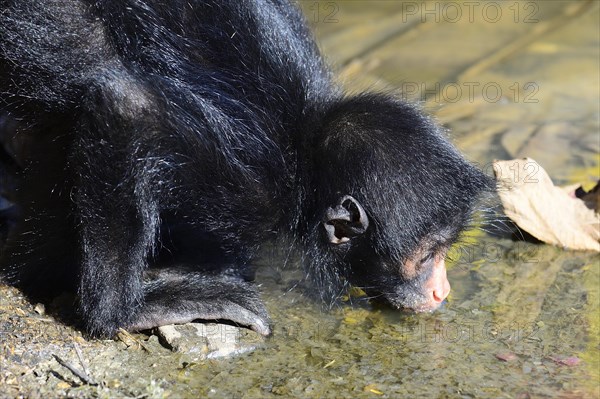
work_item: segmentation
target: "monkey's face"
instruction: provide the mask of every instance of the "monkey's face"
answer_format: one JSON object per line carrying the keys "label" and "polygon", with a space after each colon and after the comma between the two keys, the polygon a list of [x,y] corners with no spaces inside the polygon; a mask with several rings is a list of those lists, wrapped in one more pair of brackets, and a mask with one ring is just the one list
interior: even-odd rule
{"label": "monkey's face", "polygon": [[341,197],[336,205],[327,209],[323,222],[326,238],[340,261],[344,266],[346,277],[352,285],[360,287],[371,297],[383,299],[394,307],[411,309],[418,312],[431,311],[439,307],[450,293],[450,284],[447,278],[445,263],[446,252],[455,235],[446,230],[433,234],[429,234],[415,241],[407,236],[399,237],[395,231],[386,231],[386,224],[372,218],[354,197],[347,195]]}
{"label": "monkey's face", "polygon": [[372,254],[367,258],[360,256],[350,257],[350,282],[354,285],[360,287],[371,297],[382,300],[397,308],[402,308],[420,312],[425,312],[437,309],[447,297],[450,291],[450,284],[447,278],[445,263],[445,249],[441,251],[426,249],[424,244],[405,260],[397,260]]}
{"label": "monkey's face", "polygon": [[380,274],[383,278],[375,279],[373,283],[375,290],[379,292],[387,302],[398,308],[408,308],[419,312],[436,310],[450,293],[450,284],[447,278],[445,263],[446,250],[434,249],[423,243],[412,255],[402,262],[383,263],[374,267],[380,269]]}

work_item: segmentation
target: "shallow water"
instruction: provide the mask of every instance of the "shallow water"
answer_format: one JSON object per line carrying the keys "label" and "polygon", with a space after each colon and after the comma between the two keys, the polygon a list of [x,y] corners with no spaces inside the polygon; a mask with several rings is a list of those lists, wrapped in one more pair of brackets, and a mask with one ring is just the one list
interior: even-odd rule
{"label": "shallow water", "polygon": [[266,299],[276,324],[274,336],[253,353],[231,359],[190,365],[179,375],[189,393],[199,392],[210,397],[312,397],[316,398],[387,397],[595,397],[598,387],[598,279],[598,257],[580,253],[569,253],[551,247],[483,237],[471,251],[464,252],[449,272],[454,291],[442,310],[428,314],[404,314],[394,310],[364,306],[344,307],[325,313],[309,303],[294,290],[286,292],[286,284],[277,283],[278,271],[267,268],[261,277]]}

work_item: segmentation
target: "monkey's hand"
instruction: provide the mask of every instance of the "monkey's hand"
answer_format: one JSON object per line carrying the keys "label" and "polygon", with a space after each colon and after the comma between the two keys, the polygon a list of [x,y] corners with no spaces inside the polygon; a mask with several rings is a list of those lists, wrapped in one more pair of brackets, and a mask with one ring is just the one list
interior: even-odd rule
{"label": "monkey's hand", "polygon": [[245,281],[238,277],[226,275],[208,275],[200,272],[180,271],[173,269],[151,271],[152,278],[144,282],[144,303],[137,313],[132,323],[124,328],[131,331],[143,330],[170,324],[181,324],[191,322],[195,320],[227,320],[250,328],[261,335],[268,336],[271,332],[269,317],[254,285]]}

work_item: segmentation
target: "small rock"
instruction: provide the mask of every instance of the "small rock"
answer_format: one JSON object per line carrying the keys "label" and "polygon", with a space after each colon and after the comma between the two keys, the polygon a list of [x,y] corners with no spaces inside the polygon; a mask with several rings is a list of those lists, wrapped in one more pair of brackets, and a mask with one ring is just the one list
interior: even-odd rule
{"label": "small rock", "polygon": [[181,325],[169,325],[156,328],[155,331],[163,345],[174,351],[190,355],[196,360],[201,359],[214,358],[238,355],[253,350],[264,341],[264,338],[258,334],[245,328],[225,324],[211,323],[190,323]]}
{"label": "small rock", "polygon": [[46,311],[45,310],[45,305],[41,303],[37,303],[34,307],[34,311],[38,314],[40,315],[44,315]]}
{"label": "small rock", "polygon": [[495,355],[496,358],[503,361],[507,362],[515,360],[518,358],[514,353],[506,352],[508,353],[499,353]]}
{"label": "small rock", "polygon": [[581,361],[581,359],[577,357],[572,357],[562,358],[552,357],[551,359],[556,363],[560,365],[570,366],[574,366],[578,365]]}

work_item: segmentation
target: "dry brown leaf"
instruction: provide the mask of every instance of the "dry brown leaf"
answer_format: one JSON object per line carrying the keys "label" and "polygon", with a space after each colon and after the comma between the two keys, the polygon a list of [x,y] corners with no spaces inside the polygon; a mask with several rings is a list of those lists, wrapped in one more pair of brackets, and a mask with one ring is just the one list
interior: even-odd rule
{"label": "dry brown leaf", "polygon": [[600,216],[593,210],[587,207],[583,201],[560,187],[556,187],[544,169],[532,159],[526,158],[507,161],[494,161],[494,172],[500,185],[499,194],[506,215],[521,228],[541,241],[566,248],[577,250],[592,250],[600,252]]}

